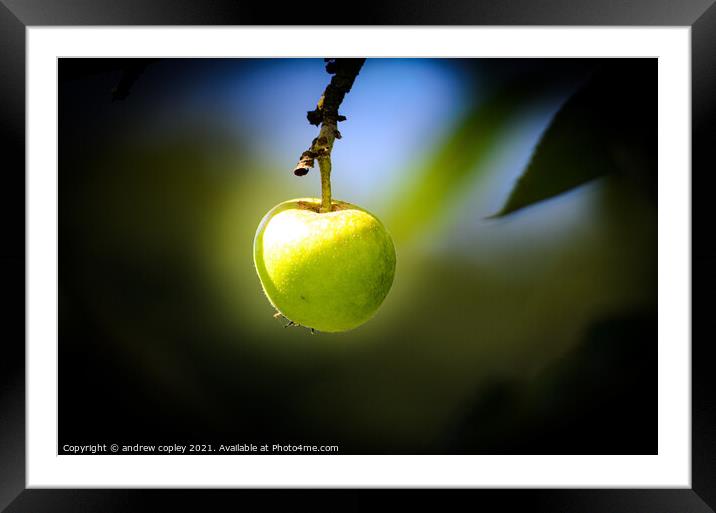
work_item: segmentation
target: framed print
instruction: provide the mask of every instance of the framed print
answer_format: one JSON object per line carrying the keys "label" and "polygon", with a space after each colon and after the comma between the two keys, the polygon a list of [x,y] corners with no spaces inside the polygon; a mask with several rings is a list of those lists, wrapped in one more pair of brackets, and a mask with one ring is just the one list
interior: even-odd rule
{"label": "framed print", "polygon": [[502,507],[526,502],[539,511],[710,511],[716,502],[713,405],[708,339],[692,328],[711,326],[706,294],[713,282],[706,179],[713,166],[716,8],[705,2],[632,4],[628,10],[544,3],[541,8],[479,4],[360,12],[349,24],[282,13],[275,20],[227,2],[198,7],[188,2],[111,7],[9,2],[2,8],[3,132],[6,178],[6,249],[7,324],[20,329],[6,338],[2,392],[3,476],[0,505],[10,511],[94,510],[125,511],[169,505],[195,510],[215,497],[292,509],[312,508],[319,499],[337,510],[374,506],[388,494],[368,489],[455,489]]}

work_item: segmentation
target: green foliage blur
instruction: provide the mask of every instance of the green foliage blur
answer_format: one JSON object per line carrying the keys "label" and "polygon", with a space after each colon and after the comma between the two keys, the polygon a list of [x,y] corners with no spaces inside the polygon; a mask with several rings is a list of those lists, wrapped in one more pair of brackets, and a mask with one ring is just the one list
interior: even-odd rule
{"label": "green foliage blur", "polygon": [[[413,143],[421,149],[403,160],[366,195],[353,199],[345,175],[361,173],[369,148],[351,147],[351,121],[365,116],[400,130],[401,119],[382,120],[380,113],[357,110],[363,79],[390,89],[390,61],[366,64],[343,108],[348,117],[333,153],[356,155],[351,165],[334,164],[333,189],[337,199],[355,202],[375,213],[393,235],[398,255],[394,286],[375,318],[354,332],[312,335],[308,329],[283,327],[262,292],[252,261],[252,241],[258,222],[272,206],[289,198],[320,195],[317,171],[299,179],[290,173],[313,130],[302,118],[322,91],[286,82],[281,91],[294,110],[284,118],[275,112],[270,122],[301,133],[296,146],[269,152],[256,142],[256,118],[233,111],[223,116],[220,98],[189,111],[181,107],[195,89],[220,82],[213,73],[241,65],[234,79],[282,77],[282,66],[305,66],[320,84],[329,80],[319,59],[298,63],[206,60],[198,73],[192,61],[150,63],[122,100],[112,102],[107,92],[121,79],[123,68],[100,61],[69,63],[60,87],[59,223],[60,245],[60,440],[118,436],[133,440],[336,443],[344,453],[579,452],[583,453],[656,452],[656,231],[655,174],[627,163],[645,147],[597,122],[593,104],[581,104],[583,115],[568,110],[585,86],[597,84],[599,105],[624,104],[618,89],[592,81],[610,65],[605,61],[464,61],[425,65],[460,82],[462,97],[437,97],[456,112]],[[656,65],[635,66],[644,87],[656,89]],[[602,145],[603,135],[611,136],[623,168],[639,172],[613,172],[613,154]],[[88,413],[77,400],[101,396],[115,399]],[[656,134],[656,124],[650,118],[634,128]],[[517,208],[503,209],[512,193],[524,198]],[[564,117],[571,119],[566,130],[549,124]],[[532,180],[512,188],[527,168]]]}

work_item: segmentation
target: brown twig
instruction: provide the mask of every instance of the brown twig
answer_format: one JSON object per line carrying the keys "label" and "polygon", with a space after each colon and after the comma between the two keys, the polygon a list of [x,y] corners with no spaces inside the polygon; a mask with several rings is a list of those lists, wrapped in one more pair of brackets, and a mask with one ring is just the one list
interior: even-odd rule
{"label": "brown twig", "polygon": [[330,181],[331,167],[331,153],[335,139],[340,139],[341,135],[338,130],[337,123],[346,119],[337,112],[345,96],[350,90],[366,59],[326,59],[326,71],[334,76],[331,80],[318,102],[316,109],[307,113],[307,119],[312,125],[321,126],[319,134],[312,142],[308,150],[303,152],[294,170],[294,174],[298,176],[305,176],[318,160],[321,175],[322,199],[320,212],[331,212],[331,185]]}

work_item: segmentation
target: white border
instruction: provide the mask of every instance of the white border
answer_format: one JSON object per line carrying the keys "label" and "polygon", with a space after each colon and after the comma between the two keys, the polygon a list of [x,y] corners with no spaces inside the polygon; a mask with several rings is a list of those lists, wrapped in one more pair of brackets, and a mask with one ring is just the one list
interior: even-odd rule
{"label": "white border", "polygon": [[[187,28],[123,27],[101,28],[29,27],[27,33],[27,487],[160,487],[361,486],[558,487],[690,487],[690,31],[689,27],[633,28],[578,27],[360,28]],[[160,56],[209,57],[306,56],[325,57],[325,41],[330,41],[330,56],[573,57],[646,56],[659,58],[659,384],[659,456],[251,456],[56,456],[57,388],[57,138],[56,59],[60,56]]]}

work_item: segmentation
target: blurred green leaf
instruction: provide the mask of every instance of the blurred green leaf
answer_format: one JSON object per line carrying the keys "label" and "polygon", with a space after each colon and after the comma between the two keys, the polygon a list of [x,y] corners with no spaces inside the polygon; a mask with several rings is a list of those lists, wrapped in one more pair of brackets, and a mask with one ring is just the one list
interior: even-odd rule
{"label": "blurred green leaf", "polygon": [[409,237],[426,224],[445,212],[452,196],[459,191],[466,181],[485,171],[492,155],[514,120],[527,108],[548,97],[571,92],[593,67],[592,63],[576,62],[571,65],[547,66],[517,77],[500,87],[488,98],[469,107],[444,140],[439,142],[431,155],[423,161],[413,174],[413,183],[408,185],[399,200],[395,202],[391,217],[388,221],[392,234],[399,239]]}
{"label": "blurred green leaf", "polygon": [[537,146],[526,170],[516,184],[504,206],[494,217],[503,216],[538,202],[551,198],[604,175],[617,171],[633,178],[646,187],[656,182],[649,176],[656,173],[657,101],[656,58],[612,62],[601,67],[584,86],[563,105]]}

